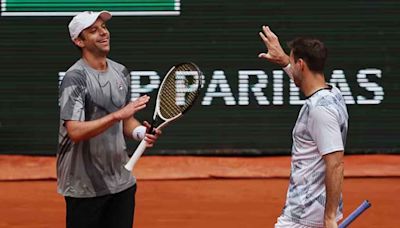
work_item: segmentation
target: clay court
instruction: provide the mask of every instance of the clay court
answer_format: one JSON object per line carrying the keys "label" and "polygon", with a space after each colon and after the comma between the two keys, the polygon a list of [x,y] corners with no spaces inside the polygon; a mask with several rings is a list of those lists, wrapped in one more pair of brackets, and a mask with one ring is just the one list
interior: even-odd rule
{"label": "clay court", "polygon": [[[141,159],[135,172],[138,179],[138,191],[136,197],[135,227],[167,228],[184,227],[198,228],[203,227],[218,228],[223,227],[238,228],[249,227],[253,228],[272,227],[283,206],[288,183],[290,157],[260,157],[256,158],[153,156],[148,156]],[[55,168],[55,157],[4,156],[0,156],[0,166],[3,171],[0,175],[0,212],[1,218],[0,227],[64,227],[65,221],[64,199],[56,193]],[[397,195],[400,191],[400,156],[396,155],[345,156],[345,179],[343,192],[345,205],[345,217],[367,198],[373,206],[360,216],[350,227],[400,227],[399,215],[400,199]]]}

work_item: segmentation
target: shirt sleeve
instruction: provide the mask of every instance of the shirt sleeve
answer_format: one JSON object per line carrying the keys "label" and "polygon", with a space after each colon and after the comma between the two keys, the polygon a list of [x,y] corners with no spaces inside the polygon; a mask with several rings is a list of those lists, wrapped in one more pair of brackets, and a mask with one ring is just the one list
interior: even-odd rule
{"label": "shirt sleeve", "polygon": [[59,99],[60,109],[60,119],[65,121],[66,120],[70,120],[85,121],[85,111],[84,109],[85,105],[86,83],[84,75],[78,71],[70,71],[72,72],[67,72],[60,86],[60,95]]}
{"label": "shirt sleeve", "polygon": [[314,140],[321,155],[325,155],[337,151],[343,151],[344,147],[341,133],[340,128],[338,113],[333,110],[323,106],[319,106],[310,111],[309,126],[309,131],[313,140]]}
{"label": "shirt sleeve", "polygon": [[126,96],[126,106],[131,100],[131,78],[129,70],[125,67],[124,66],[123,73],[122,71],[124,78],[124,80],[128,89]]}

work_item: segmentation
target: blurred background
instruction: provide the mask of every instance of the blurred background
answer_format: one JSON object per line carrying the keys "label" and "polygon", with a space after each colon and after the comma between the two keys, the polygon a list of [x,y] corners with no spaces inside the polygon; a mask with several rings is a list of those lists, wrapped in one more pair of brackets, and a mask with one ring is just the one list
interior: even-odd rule
{"label": "blurred background", "polygon": [[[305,98],[279,67],[258,58],[258,53],[267,51],[258,34],[262,25],[267,25],[279,36],[282,46],[288,51],[285,43],[298,36],[309,36],[321,39],[328,48],[328,61],[324,72],[328,82],[337,86],[343,93],[350,116],[346,149],[343,194],[345,203],[344,214],[349,215],[363,200],[369,199],[373,206],[350,227],[400,227],[398,216],[400,184],[400,123],[398,119],[400,115],[400,64],[400,1],[394,0],[279,1],[253,0],[117,0],[0,0],[0,203],[0,227],[62,227],[65,223],[65,206],[63,197],[56,193],[56,166],[55,155],[57,150],[59,121],[58,86],[68,68],[80,58],[80,54],[70,40],[67,26],[73,15],[84,10],[110,10],[114,17],[107,23],[111,34],[111,47],[110,58],[125,65],[131,73],[132,100],[143,94],[152,96],[149,107],[135,116],[140,120],[151,120],[159,83],[173,64],[190,61],[196,63],[204,74],[204,86],[195,106],[180,120],[166,128],[154,148],[148,150],[135,168],[134,173],[138,180],[137,207],[134,227],[168,228],[177,227],[239,227],[272,227],[284,204],[290,171],[291,132]],[[136,148],[136,142],[129,142],[130,153]]]}
{"label": "blurred background", "polygon": [[291,131],[304,98],[280,68],[256,57],[266,50],[258,35],[262,25],[269,25],[276,34],[287,51],[286,42],[298,36],[310,36],[320,38],[328,46],[329,54],[325,72],[326,80],[342,89],[350,116],[346,153],[352,154],[367,153],[400,153],[399,132],[400,128],[399,74],[400,49],[398,43],[400,36],[400,1],[330,1],[192,0],[188,1],[160,0],[111,2],[102,0],[72,1],[65,2],[58,0],[1,0],[0,31],[0,154],[55,155],[58,137],[58,86],[63,74],[81,55],[71,43],[67,27],[72,15],[81,10],[109,10],[115,14],[108,24],[111,35],[111,49],[110,58],[127,66],[132,76],[132,98],[148,93],[152,98],[150,107],[136,115],[138,119],[151,120],[157,89],[160,81],[173,64],[190,61],[198,64],[206,77],[202,93],[193,109],[182,119],[164,130],[164,134],[155,147],[147,153],[151,155],[172,154],[187,155],[289,155],[291,147]]}

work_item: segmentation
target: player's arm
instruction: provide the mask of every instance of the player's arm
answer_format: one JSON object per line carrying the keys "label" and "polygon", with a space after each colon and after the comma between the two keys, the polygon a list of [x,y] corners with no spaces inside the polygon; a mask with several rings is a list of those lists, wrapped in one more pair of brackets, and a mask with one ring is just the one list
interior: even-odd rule
{"label": "player's arm", "polygon": [[88,121],[66,120],[65,124],[69,137],[75,142],[89,139],[100,134],[117,122],[132,117],[134,113],[146,107],[146,103],[150,100],[148,96],[143,96],[133,102],[128,103],[125,107],[115,112],[105,116],[96,120]]}
{"label": "player's arm", "polygon": [[258,32],[265,45],[267,49],[267,53],[261,53],[257,56],[260,58],[266,59],[271,62],[276,64],[283,68],[283,69],[292,80],[293,78],[289,62],[289,56],[285,53],[280,44],[279,39],[270,29],[268,26],[262,26],[262,32]]}
{"label": "player's arm", "polygon": [[260,58],[263,58],[282,67],[286,67],[289,63],[289,56],[285,53],[280,44],[279,39],[270,29],[268,26],[262,26],[262,32],[258,32],[265,45],[267,49],[267,53],[261,53],[257,56]]}
{"label": "player's arm", "polygon": [[343,157],[343,151],[335,151],[337,152],[330,153],[323,156],[325,163],[326,170],[325,173],[326,200],[326,202],[324,217],[324,227],[329,228],[337,228],[336,218],[336,214],[341,194],[343,179],[344,170]]}
{"label": "player's arm", "polygon": [[119,121],[111,114],[110,114],[99,119],[91,121],[85,121],[69,120],[65,121],[65,126],[67,130],[68,135],[71,139],[72,141],[77,142],[91,138],[100,134],[110,127],[111,126],[116,122]]}
{"label": "player's arm", "polygon": [[310,117],[307,125],[312,138],[316,144],[320,153],[323,157],[325,164],[325,175],[326,201],[324,219],[326,227],[337,227],[336,219],[336,215],[341,195],[343,178],[343,160],[344,142],[340,128],[338,111],[327,106],[319,106],[310,110]]}

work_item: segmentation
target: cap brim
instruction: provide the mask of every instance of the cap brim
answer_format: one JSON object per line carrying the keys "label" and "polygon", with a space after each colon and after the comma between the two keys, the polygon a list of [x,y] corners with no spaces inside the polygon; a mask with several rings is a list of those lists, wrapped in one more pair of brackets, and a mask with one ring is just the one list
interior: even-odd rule
{"label": "cap brim", "polygon": [[108,11],[102,11],[100,12],[98,18],[99,16],[102,20],[107,21],[111,19],[112,17],[111,13]]}

